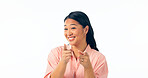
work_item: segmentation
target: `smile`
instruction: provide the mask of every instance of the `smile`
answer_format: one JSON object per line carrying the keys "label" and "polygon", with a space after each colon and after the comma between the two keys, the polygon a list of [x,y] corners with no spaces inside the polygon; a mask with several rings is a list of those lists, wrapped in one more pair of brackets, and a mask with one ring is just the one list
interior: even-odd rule
{"label": "smile", "polygon": [[73,41],[75,38],[76,37],[68,37],[68,41]]}

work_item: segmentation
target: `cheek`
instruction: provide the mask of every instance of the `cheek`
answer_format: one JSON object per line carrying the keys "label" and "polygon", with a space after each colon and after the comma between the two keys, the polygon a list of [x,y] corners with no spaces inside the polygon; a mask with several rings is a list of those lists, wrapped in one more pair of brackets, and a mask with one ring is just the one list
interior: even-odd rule
{"label": "cheek", "polygon": [[73,30],[73,34],[76,36],[80,35],[79,34],[79,30],[75,30],[74,32]]}
{"label": "cheek", "polygon": [[82,37],[83,33],[82,30],[78,30],[74,32],[76,36],[78,36]]}
{"label": "cheek", "polygon": [[66,38],[66,32],[64,30],[64,35]]}

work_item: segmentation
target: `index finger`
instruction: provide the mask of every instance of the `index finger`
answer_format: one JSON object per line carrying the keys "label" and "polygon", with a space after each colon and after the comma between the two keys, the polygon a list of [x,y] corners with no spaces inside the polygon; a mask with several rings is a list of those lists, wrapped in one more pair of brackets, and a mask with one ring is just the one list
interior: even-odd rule
{"label": "index finger", "polygon": [[83,52],[79,50],[78,51],[80,55],[84,55],[84,52]]}
{"label": "index finger", "polygon": [[88,56],[88,54],[85,50],[84,52],[85,53],[83,54]]}
{"label": "index finger", "polygon": [[64,50],[67,50],[66,44],[64,44]]}

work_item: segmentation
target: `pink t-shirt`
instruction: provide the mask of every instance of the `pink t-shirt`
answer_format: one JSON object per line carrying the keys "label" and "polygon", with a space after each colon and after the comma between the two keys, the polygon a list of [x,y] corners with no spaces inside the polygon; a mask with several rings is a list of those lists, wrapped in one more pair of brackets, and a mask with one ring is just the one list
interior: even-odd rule
{"label": "pink t-shirt", "polygon": [[[93,49],[90,49],[92,48],[88,45],[86,49],[84,50],[88,53],[90,60],[90,61],[92,65],[93,70],[96,78],[107,78],[108,73],[108,69],[106,60],[104,55],[103,55],[99,52]],[[67,64],[66,70],[64,74],[64,78],[84,78],[84,68],[80,63],[78,58],[76,61],[76,59],[73,55]],[[54,49],[52,49],[48,56],[48,63],[46,71],[46,76],[45,74],[44,78],[49,78],[49,76],[56,67],[61,59],[62,57],[63,46],[59,46],[61,47],[58,47]]]}

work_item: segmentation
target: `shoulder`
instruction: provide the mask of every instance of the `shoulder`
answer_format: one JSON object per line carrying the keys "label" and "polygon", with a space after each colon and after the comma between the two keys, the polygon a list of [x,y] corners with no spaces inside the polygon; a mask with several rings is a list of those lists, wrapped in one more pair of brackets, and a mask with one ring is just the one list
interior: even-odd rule
{"label": "shoulder", "polygon": [[104,65],[102,64],[107,64],[105,56],[101,53],[100,52],[93,49],[91,49],[91,55],[88,57],[90,57],[90,61],[91,61],[93,67],[96,68],[99,66]]}
{"label": "shoulder", "polygon": [[105,60],[105,57],[101,52],[94,49],[91,49],[90,57],[93,59],[96,59]]}
{"label": "shoulder", "polygon": [[58,47],[54,47],[56,48],[51,49],[50,53],[48,55],[48,59],[47,59],[49,63],[50,61],[50,64],[54,64],[54,65],[58,64],[58,63],[60,60],[62,56],[62,51],[63,49],[62,48],[64,47],[60,46]]}
{"label": "shoulder", "polygon": [[91,48],[90,45],[88,45],[85,51],[89,54],[90,59],[93,59],[91,60],[96,59],[105,59],[105,56],[103,54],[96,50]]}
{"label": "shoulder", "polygon": [[63,47],[64,46],[60,46],[56,47],[52,49],[51,50],[48,57],[53,56],[61,56],[62,55]]}

